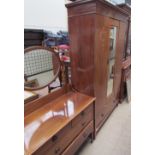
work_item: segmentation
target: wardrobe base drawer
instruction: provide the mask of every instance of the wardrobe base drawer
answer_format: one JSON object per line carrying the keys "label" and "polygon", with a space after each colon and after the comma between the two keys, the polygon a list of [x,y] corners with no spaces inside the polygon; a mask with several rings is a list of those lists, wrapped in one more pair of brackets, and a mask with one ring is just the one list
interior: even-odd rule
{"label": "wardrobe base drawer", "polygon": [[93,121],[91,121],[85,128],[75,139],[68,147],[62,154],[63,155],[74,155],[74,154],[79,148],[88,137],[90,134],[93,134]]}

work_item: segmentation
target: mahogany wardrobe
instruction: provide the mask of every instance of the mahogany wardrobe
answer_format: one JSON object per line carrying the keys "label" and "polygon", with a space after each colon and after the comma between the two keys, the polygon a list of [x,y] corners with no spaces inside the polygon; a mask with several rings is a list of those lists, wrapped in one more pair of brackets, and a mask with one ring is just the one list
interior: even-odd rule
{"label": "mahogany wardrobe", "polygon": [[92,96],[96,97],[95,110],[95,132],[97,133],[100,128],[113,110],[117,105],[119,101],[119,97],[121,77],[121,70],[123,53],[125,49],[125,44],[126,32],[128,27],[129,13],[117,6],[115,6],[103,0],[81,0],[66,5],[68,12],[68,22],[70,42],[71,52],[71,77],[72,85],[74,89],[82,93]]}

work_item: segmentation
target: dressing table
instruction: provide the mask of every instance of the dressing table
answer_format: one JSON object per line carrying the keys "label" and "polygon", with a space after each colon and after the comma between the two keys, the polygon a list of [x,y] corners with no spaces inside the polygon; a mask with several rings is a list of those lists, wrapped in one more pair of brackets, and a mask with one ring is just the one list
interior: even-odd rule
{"label": "dressing table", "polygon": [[93,110],[94,104],[94,98],[85,95],[77,92],[69,91],[71,92],[66,93],[60,97],[52,101],[51,100],[47,101],[46,105],[45,105],[26,116],[24,120],[25,126],[25,148],[26,154],[45,155],[53,155],[62,153],[68,155],[67,151],[68,152],[75,152],[82,142],[89,136],[93,139],[94,123],[93,125],[94,114]]}
{"label": "dressing table", "polygon": [[[25,103],[24,108],[24,143],[25,155],[72,155],[76,152],[86,139],[90,138],[92,142],[95,137],[94,129],[95,121],[94,123],[95,111],[94,109],[95,105],[95,98],[84,94],[77,91],[69,84],[64,84],[61,88],[57,88],[56,90],[49,94],[29,102]],[[26,85],[25,90],[33,90],[42,89],[50,83],[52,83],[57,76],[62,64],[58,63],[59,59],[51,49],[43,47],[37,46],[36,47],[32,47],[24,50],[26,51],[24,56],[25,62],[25,75],[27,75],[27,80],[34,80],[38,81],[38,85],[28,86]],[[37,64],[38,58],[40,62],[46,57],[46,55],[53,58],[49,60],[50,62],[48,68],[52,66],[50,74],[51,80],[48,81],[49,78],[44,78],[45,70],[37,73],[38,67],[34,65]],[[30,69],[32,73],[32,69],[34,74],[30,74]],[[47,61],[43,62],[48,66]],[[42,64],[41,69],[46,65]],[[41,85],[44,83],[46,85]],[[42,79],[39,78],[42,77]],[[41,80],[44,79],[44,81]]]}

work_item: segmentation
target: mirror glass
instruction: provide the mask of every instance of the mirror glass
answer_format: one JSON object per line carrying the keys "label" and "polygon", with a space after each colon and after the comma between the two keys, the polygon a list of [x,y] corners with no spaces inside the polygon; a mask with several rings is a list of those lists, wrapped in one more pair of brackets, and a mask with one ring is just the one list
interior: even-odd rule
{"label": "mirror glass", "polygon": [[110,29],[110,34],[109,39],[110,37],[110,43],[108,61],[108,78],[107,83],[108,81],[107,86],[107,96],[108,96],[113,92],[114,76],[114,68],[115,62],[116,46],[116,37],[117,29],[118,28],[114,27]]}
{"label": "mirror glass", "polygon": [[43,88],[47,86],[54,81],[57,77],[59,73],[60,69],[60,62],[59,58],[56,54],[56,53],[51,50],[47,48],[41,47],[33,47],[25,49],[24,60],[24,88],[28,90],[37,90]]}

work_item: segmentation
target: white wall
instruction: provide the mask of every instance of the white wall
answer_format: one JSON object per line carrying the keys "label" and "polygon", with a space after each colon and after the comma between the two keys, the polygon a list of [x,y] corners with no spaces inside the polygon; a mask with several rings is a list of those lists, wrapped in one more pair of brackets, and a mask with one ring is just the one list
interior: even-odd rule
{"label": "white wall", "polygon": [[65,7],[65,0],[24,0],[24,28],[40,28],[48,30],[57,30],[62,29],[66,30],[67,28],[67,10]]}
{"label": "white wall", "polygon": [[[24,0],[24,28],[38,28],[55,31],[62,29],[63,30],[67,30],[67,10],[65,6],[65,0]],[[118,4],[118,3],[122,3],[126,1],[124,0],[106,0],[108,1],[112,1]]]}

